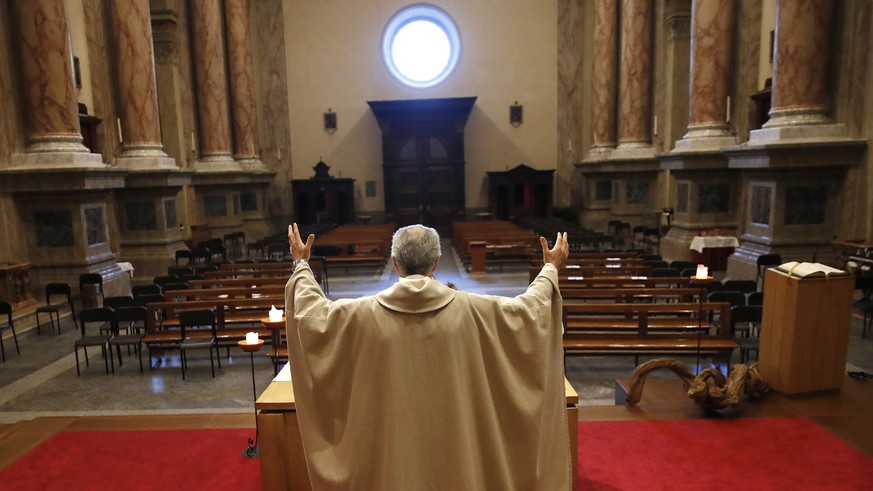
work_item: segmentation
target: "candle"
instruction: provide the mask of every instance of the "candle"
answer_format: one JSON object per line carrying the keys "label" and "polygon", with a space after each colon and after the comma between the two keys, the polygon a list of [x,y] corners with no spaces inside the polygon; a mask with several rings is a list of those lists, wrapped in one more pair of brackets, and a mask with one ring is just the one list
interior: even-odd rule
{"label": "candle", "polygon": [[697,265],[697,269],[695,277],[698,278],[707,278],[708,276],[708,269],[705,265],[701,264]]}
{"label": "candle", "polygon": [[246,344],[252,345],[253,344],[257,344],[258,342],[258,334],[255,332],[249,332],[247,333],[246,334]]}
{"label": "candle", "polygon": [[269,312],[269,316],[270,322],[279,322],[282,320],[283,314],[282,310],[276,309],[275,305],[271,306],[271,310]]}

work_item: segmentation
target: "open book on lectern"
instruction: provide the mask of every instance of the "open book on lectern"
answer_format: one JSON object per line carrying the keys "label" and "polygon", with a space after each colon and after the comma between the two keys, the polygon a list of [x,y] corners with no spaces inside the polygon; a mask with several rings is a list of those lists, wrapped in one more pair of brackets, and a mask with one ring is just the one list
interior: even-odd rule
{"label": "open book on lectern", "polygon": [[813,262],[800,262],[793,261],[780,264],[776,269],[789,275],[800,278],[814,278],[836,276],[844,276],[849,274],[848,272],[819,263]]}

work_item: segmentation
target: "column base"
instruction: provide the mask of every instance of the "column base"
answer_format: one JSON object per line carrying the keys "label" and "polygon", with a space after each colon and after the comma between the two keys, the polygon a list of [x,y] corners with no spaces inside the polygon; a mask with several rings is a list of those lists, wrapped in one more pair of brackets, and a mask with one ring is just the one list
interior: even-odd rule
{"label": "column base", "polygon": [[609,159],[610,155],[615,151],[615,147],[592,147],[589,151],[584,161],[601,161]]}
{"label": "column base", "polygon": [[764,143],[781,140],[808,140],[821,141],[831,139],[842,139],[846,138],[847,134],[844,124],[829,123],[831,124],[809,124],[786,126],[772,126],[750,131],[750,138],[748,143],[751,145]]}
{"label": "column base", "polygon": [[237,172],[242,170],[239,163],[236,161],[229,155],[216,155],[203,157],[195,163],[195,169],[200,173],[222,172],[235,171]]}
{"label": "column base", "polygon": [[92,168],[105,167],[102,155],[100,154],[84,152],[31,152],[19,154],[14,154],[12,157],[13,168],[22,170],[31,169],[35,170],[73,168]]}
{"label": "column base", "polygon": [[174,159],[161,152],[162,155],[157,154],[147,155],[137,155],[133,153],[124,153],[116,159],[117,167],[132,170],[152,170],[157,169],[174,170],[179,169]]}
{"label": "column base", "polygon": [[236,160],[238,164],[244,171],[255,172],[267,172],[271,170],[258,158],[241,158]]}

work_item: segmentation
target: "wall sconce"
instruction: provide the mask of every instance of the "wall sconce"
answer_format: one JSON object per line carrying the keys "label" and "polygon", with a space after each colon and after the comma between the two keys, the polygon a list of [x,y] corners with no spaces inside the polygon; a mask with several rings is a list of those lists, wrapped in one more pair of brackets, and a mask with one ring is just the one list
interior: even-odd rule
{"label": "wall sconce", "polygon": [[323,114],[324,124],[324,129],[327,133],[332,134],[336,132],[337,128],[337,116],[335,112],[334,113],[330,107],[328,111]]}
{"label": "wall sconce", "polygon": [[523,106],[518,104],[518,101],[515,101],[514,104],[509,107],[510,111],[509,115],[510,123],[513,127],[517,127],[521,125],[523,121]]}

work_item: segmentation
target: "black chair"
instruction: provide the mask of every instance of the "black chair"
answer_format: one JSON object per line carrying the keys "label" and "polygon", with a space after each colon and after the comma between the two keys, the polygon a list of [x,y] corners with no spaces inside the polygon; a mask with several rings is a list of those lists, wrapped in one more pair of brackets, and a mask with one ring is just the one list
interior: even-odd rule
{"label": "black chair", "polygon": [[656,254],[646,253],[648,254],[644,254],[640,255],[640,259],[645,262],[646,261],[662,261],[663,259],[661,255],[660,254]]}
{"label": "black chair", "polygon": [[179,347],[181,354],[181,363],[183,380],[185,380],[187,365],[187,351],[193,349],[208,349],[212,371],[212,377],[215,377],[215,363],[212,356],[212,351],[214,347],[219,368],[221,368],[219,349],[217,342],[217,321],[214,312],[208,309],[183,311],[179,316],[179,323],[181,340]]}
{"label": "black chair", "polygon": [[[72,305],[72,289],[68,283],[48,283],[45,288],[46,301],[46,305],[37,308],[35,312],[36,314],[36,321],[37,333],[41,334],[40,327],[41,327],[39,318],[41,313],[45,313],[49,315],[52,328],[56,327],[59,335],[61,334],[60,321],[60,311],[66,306],[70,307],[74,323],[77,323],[75,310]],[[62,297],[63,301],[57,301],[58,297]]]}
{"label": "black chair", "polygon": [[[728,302],[732,307],[737,306],[746,306],[746,296],[743,292],[725,290],[721,290],[708,293],[707,298],[707,302]],[[743,333],[745,337],[749,337],[749,330],[747,325],[744,330],[743,326],[741,326],[739,328],[735,325],[734,330],[735,335],[738,329]],[[713,315],[710,313],[710,323],[713,319]]]}
{"label": "black chair", "polygon": [[176,283],[179,281],[179,277],[174,275],[166,275],[162,276],[156,276],[153,280],[153,284],[158,286],[162,289],[165,284],[172,283]]}
{"label": "black chair", "polygon": [[190,264],[192,261],[192,254],[190,250],[186,249],[182,249],[175,251],[175,263],[178,265],[181,259],[185,260],[184,264]]}
{"label": "black chair", "polygon": [[[74,346],[76,361],[77,375],[80,375],[78,348],[82,347],[86,361],[86,366],[90,366],[87,351],[87,347],[100,346],[106,367],[106,374],[110,373],[109,363],[113,363],[112,370],[114,373],[114,362],[108,349],[111,336],[111,326],[108,330],[107,327],[112,325],[113,317],[113,309],[106,307],[100,307],[96,308],[87,308],[82,310],[79,315],[79,320],[81,332],[81,337],[75,341]],[[89,334],[89,331],[96,331],[96,334]]]}
{"label": "black chair", "polygon": [[167,276],[173,276],[180,277],[189,274],[193,274],[194,272],[193,268],[188,266],[169,266]]}
{"label": "black chair", "polygon": [[[113,335],[109,342],[110,349],[115,345],[119,363],[119,367],[123,366],[123,362],[121,354],[121,346],[127,346],[129,351],[130,347],[134,346],[134,351],[138,354],[139,360],[140,372],[143,373],[142,354],[142,341],[144,336],[147,311],[144,306],[124,306],[114,310],[112,322]],[[122,335],[122,325],[125,331]]]}
{"label": "black chair", "polygon": [[163,294],[144,294],[136,297],[137,305],[146,306],[150,303],[158,303],[165,302],[166,298]]}
{"label": "black chair", "polygon": [[121,307],[132,306],[136,306],[137,304],[133,296],[126,296],[114,296],[106,297],[103,302],[103,306],[111,308],[114,310]]}
{"label": "black chair", "polygon": [[155,294],[160,294],[161,290],[160,286],[156,284],[151,284],[149,285],[140,285],[132,287],[132,294],[135,300],[142,295]]}
{"label": "black chair", "polygon": [[72,297],[71,305],[74,305],[77,300],[81,302],[82,308],[94,308],[98,306],[97,296],[99,295],[102,301],[105,297],[103,287],[103,277],[98,273],[84,273],[79,276],[79,293]]}
{"label": "black chair", "polygon": [[859,309],[863,313],[862,334],[862,338],[866,338],[867,331],[873,329],[873,276],[858,276],[855,280],[855,289],[861,291],[861,298],[854,302],[854,307]]}
{"label": "black chair", "polygon": [[668,268],[669,266],[668,261],[658,260],[644,260],[643,262],[644,266],[647,266],[653,270],[660,268]]}
{"label": "black chair", "polygon": [[212,258],[212,253],[208,247],[204,246],[196,247],[191,250],[192,264],[200,262],[203,263],[209,263]]}
{"label": "black chair", "polygon": [[756,305],[763,306],[764,295],[763,291],[756,291],[758,292],[753,292],[748,295],[746,301],[747,305]]}
{"label": "black chair", "polygon": [[681,271],[688,269],[695,269],[695,273],[696,271],[697,263],[693,261],[677,260],[670,262],[670,267],[675,268]]}
{"label": "black chair", "polygon": [[5,349],[2,338],[3,331],[11,330],[15,344],[17,352],[20,356],[20,348],[17,339],[17,335],[14,326],[12,314],[12,305],[8,302],[4,301],[0,301],[0,316],[5,315],[7,318],[5,323],[0,319],[0,353],[2,353],[2,360],[5,364],[6,358],[5,353]]}
{"label": "black chair", "polygon": [[756,261],[757,263],[757,270],[755,282],[756,290],[760,278],[761,286],[761,290],[763,290],[764,284],[764,272],[767,268],[780,266],[783,262],[780,254],[764,254],[759,256]]}
{"label": "black chair", "polygon": [[634,246],[641,250],[645,251],[644,244],[645,239],[644,234],[648,227],[643,225],[639,225],[632,228],[632,235]]}
{"label": "black chair", "polygon": [[752,280],[733,280],[729,279],[723,281],[723,290],[734,291],[739,291],[746,294],[754,292],[757,290],[757,284]]}
{"label": "black chair", "polygon": [[645,247],[650,250],[659,251],[660,245],[660,230],[657,228],[648,228],[644,233],[644,239]]}
{"label": "black chair", "polygon": [[696,275],[696,266],[692,268],[687,268],[680,271],[680,277],[687,278],[689,278]]}
{"label": "black chair", "polygon": [[[731,308],[731,321],[734,331],[737,332],[737,324],[743,324],[740,330],[746,329],[751,331],[753,326],[757,326],[759,331],[762,326],[762,306],[736,306]],[[760,347],[760,339],[759,334],[755,336],[734,338],[739,346],[741,363],[745,363],[749,358],[749,353],[753,351],[758,354]]]}
{"label": "black chair", "polygon": [[653,268],[650,276],[655,277],[680,277],[680,272],[678,269],[670,267],[660,267],[656,268]]}

